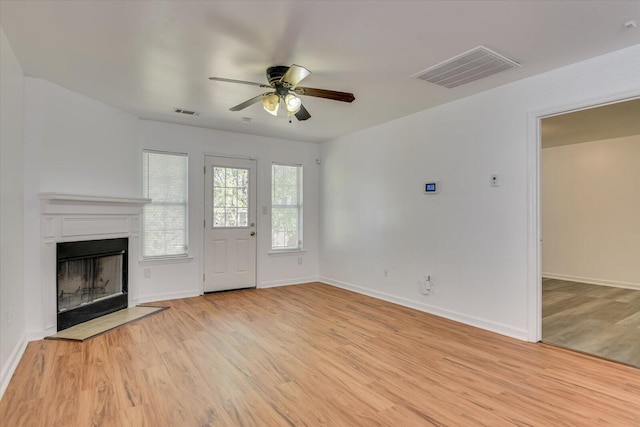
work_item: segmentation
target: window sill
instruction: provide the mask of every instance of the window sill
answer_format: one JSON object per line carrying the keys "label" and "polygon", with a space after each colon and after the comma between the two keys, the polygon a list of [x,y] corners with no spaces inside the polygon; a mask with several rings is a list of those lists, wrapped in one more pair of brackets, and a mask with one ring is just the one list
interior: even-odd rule
{"label": "window sill", "polygon": [[270,256],[283,256],[301,254],[307,252],[306,249],[288,249],[284,250],[273,250],[268,252],[269,257]]}
{"label": "window sill", "polygon": [[193,257],[189,256],[182,256],[180,257],[166,257],[152,258],[139,260],[138,264],[141,266],[146,266],[157,265],[170,264],[189,263],[193,261]]}

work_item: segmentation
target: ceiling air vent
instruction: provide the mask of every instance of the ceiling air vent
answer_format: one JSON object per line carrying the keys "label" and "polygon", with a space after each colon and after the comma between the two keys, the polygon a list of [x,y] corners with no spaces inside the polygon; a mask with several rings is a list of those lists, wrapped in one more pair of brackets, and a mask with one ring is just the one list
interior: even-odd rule
{"label": "ceiling air vent", "polygon": [[179,108],[175,108],[174,111],[175,113],[179,113],[187,115],[197,116],[200,114],[196,112]]}
{"label": "ceiling air vent", "polygon": [[458,86],[478,80],[496,73],[520,66],[520,64],[482,46],[477,47],[422,71],[412,76],[447,88],[454,88]]}

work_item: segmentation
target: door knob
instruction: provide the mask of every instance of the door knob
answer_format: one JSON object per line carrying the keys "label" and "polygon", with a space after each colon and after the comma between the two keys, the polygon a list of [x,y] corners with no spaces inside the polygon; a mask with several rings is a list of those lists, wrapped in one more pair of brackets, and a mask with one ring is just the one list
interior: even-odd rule
{"label": "door knob", "polygon": [[250,234],[250,236],[255,236],[256,234],[255,230],[254,232],[253,230]]}

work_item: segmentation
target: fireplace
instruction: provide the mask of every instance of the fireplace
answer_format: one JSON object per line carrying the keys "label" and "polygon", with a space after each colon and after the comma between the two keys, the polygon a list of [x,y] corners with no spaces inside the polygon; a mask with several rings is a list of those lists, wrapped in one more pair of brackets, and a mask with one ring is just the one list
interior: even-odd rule
{"label": "fireplace", "polygon": [[[41,203],[40,252],[32,255],[38,260],[34,269],[25,272],[25,281],[36,284],[30,290],[30,297],[38,309],[34,309],[28,321],[34,335],[43,338],[76,323],[76,316],[84,315],[83,311],[89,310],[94,314],[79,320],[81,321],[125,307],[135,307],[139,301],[139,278],[136,269],[136,261],[140,259],[140,217],[143,205],[149,203],[150,199],[57,193],[40,193]],[[118,262],[111,258],[100,261],[93,267],[89,261],[78,261],[84,257],[74,249],[74,245],[66,246],[67,243],[81,243],[78,247],[84,250],[82,242],[117,241],[121,246],[87,252],[84,256],[90,258],[99,254],[122,259]],[[71,262],[67,266],[76,276],[85,277],[84,271],[100,270],[102,275],[96,278],[94,286],[79,283],[80,279],[63,279],[63,288],[59,290],[58,271],[61,258]],[[122,267],[122,276],[116,278],[106,277],[107,272],[116,267]],[[104,308],[102,304],[111,304],[118,301],[117,306]]]}
{"label": "fireplace", "polygon": [[75,325],[128,307],[128,238],[117,238],[107,239],[57,243],[56,248],[57,273],[56,282],[57,314],[57,330],[60,331]]}

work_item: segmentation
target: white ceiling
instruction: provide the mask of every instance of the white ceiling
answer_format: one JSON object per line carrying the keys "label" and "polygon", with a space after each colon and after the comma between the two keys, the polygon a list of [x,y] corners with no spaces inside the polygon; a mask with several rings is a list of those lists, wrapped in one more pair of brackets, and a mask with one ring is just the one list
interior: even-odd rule
{"label": "white ceiling", "polygon": [[[304,141],[319,142],[368,127],[581,60],[640,43],[640,28],[625,28],[625,22],[634,19],[640,24],[640,1],[503,1],[330,1],[116,1],[32,1],[0,0],[0,22],[27,76],[38,77],[135,114],[139,117],[251,134]],[[268,115],[258,103],[238,113],[227,109],[265,91],[257,87],[209,81],[209,75],[265,83],[265,69],[272,65],[287,65],[300,64],[313,72],[300,85],[355,93],[356,99],[352,104],[304,96],[304,104],[313,117],[304,123]],[[522,66],[452,90],[410,77],[418,72],[481,44],[522,64]],[[176,107],[200,112],[198,117],[181,116],[171,111]],[[242,117],[252,117],[252,124],[242,123]]]}

